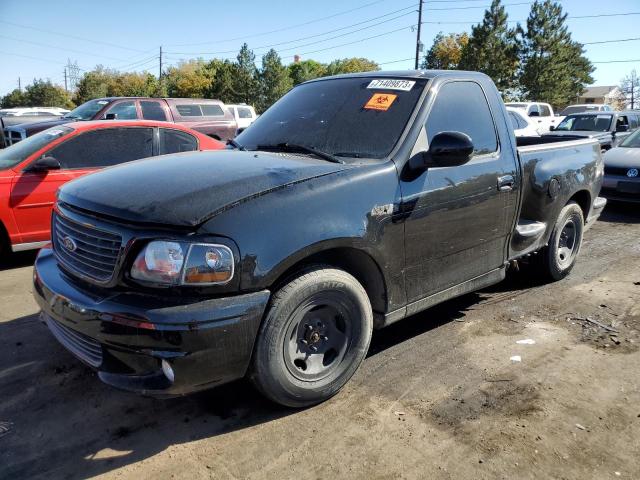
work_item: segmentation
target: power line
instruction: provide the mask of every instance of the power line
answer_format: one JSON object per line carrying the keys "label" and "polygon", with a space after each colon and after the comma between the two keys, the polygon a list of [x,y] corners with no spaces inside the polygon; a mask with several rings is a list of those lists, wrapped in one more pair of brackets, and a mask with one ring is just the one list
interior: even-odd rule
{"label": "power line", "polygon": [[618,60],[598,61],[593,61],[590,63],[599,64],[618,63],[629,63],[640,62],[640,59],[632,59],[628,60]]}
{"label": "power line", "polygon": [[42,32],[51,34],[75,39],[97,44],[105,45],[113,47],[132,51],[141,52],[141,50],[108,42],[72,35],[66,33],[62,33],[53,31],[46,29],[25,25],[7,21],[3,20],[0,20],[0,23],[2,23],[13,26]]}
{"label": "power line", "polygon": [[91,52],[84,51],[72,49],[65,47],[58,47],[51,45],[43,43],[28,40],[24,40],[17,38],[9,36],[4,35],[0,35],[0,38],[3,38],[16,41],[23,43],[32,44],[38,46],[43,46],[49,48],[61,50],[68,52],[78,53],[85,55],[97,56],[113,60],[122,61],[123,59],[98,54]]}
{"label": "power line", "polygon": [[640,40],[640,36],[635,38],[629,38],[612,40],[608,40],[589,42],[580,42],[584,45],[606,44],[611,43],[616,43],[632,41],[636,41]]}
{"label": "power line", "polygon": [[[330,15],[305,22],[269,31],[257,33],[250,35],[245,35],[241,37],[232,38],[228,39],[218,40],[214,43],[219,43],[243,40],[271,34],[278,33],[308,25],[356,11],[385,1],[387,0],[378,0],[347,10]],[[213,42],[208,41],[206,42],[173,44],[170,46],[193,46],[209,44]]]}
{"label": "power line", "polygon": [[[278,49],[280,52],[293,50],[343,37],[384,24],[403,17],[415,14],[411,11],[383,21],[376,23],[348,32],[312,42],[282,49]],[[332,31],[301,38],[294,40],[282,42],[274,44],[261,46],[253,48],[252,50],[256,50],[272,48],[281,45],[286,45],[298,41],[313,38],[324,35],[331,32]],[[229,51],[207,52],[168,52],[169,54],[178,55],[182,54],[187,55],[213,55],[234,53],[238,50],[227,50]],[[367,22],[360,22],[360,23],[334,30],[334,31],[343,30],[352,26],[353,26]],[[412,6],[407,8],[414,8],[413,4]],[[407,10],[405,8],[400,10]],[[392,13],[397,13],[397,11]]]}
{"label": "power line", "polygon": [[[428,8],[429,11],[444,11],[457,10],[478,9],[482,8],[487,9],[491,7],[485,5],[483,6],[470,6],[458,7],[436,8]],[[503,6],[510,6],[527,5],[531,5],[531,2],[522,2],[518,3],[507,3],[501,5]]]}
{"label": "power line", "polygon": [[[408,9],[417,7],[419,4],[414,4],[382,15],[378,15],[372,18],[343,27],[316,34],[285,41],[285,42],[274,43],[270,45],[262,45],[251,49],[256,50],[266,49],[319,37],[344,30],[377,20],[403,11]],[[353,31],[315,42],[314,43],[322,42],[345,36],[395,20],[409,15],[413,15],[414,12],[407,12],[397,16]],[[217,55],[229,53],[237,53],[236,49],[216,52],[166,52],[172,55]],[[292,49],[308,46],[312,44],[298,45]]]}

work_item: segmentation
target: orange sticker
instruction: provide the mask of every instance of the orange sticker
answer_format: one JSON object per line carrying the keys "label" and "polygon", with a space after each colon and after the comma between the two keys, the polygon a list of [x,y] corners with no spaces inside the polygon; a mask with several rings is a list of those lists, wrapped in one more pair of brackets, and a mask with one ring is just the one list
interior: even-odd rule
{"label": "orange sticker", "polygon": [[363,108],[384,111],[388,110],[394,101],[398,96],[394,94],[382,93],[374,93],[373,95]]}

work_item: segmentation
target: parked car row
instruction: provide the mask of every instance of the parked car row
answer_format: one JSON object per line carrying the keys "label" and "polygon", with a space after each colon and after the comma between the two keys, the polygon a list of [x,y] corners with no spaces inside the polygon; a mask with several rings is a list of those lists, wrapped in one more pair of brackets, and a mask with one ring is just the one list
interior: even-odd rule
{"label": "parked car row", "polygon": [[249,126],[256,118],[255,110],[249,105],[226,105],[217,100],[202,99],[154,98],[142,97],[108,97],[88,101],[75,109],[62,115],[54,114],[52,109],[48,119],[37,118],[36,112],[24,112],[24,121],[14,119],[3,124],[4,143],[12,145],[34,134],[51,127],[77,121],[104,120],[145,120],[173,122],[187,126],[219,140],[228,140]]}

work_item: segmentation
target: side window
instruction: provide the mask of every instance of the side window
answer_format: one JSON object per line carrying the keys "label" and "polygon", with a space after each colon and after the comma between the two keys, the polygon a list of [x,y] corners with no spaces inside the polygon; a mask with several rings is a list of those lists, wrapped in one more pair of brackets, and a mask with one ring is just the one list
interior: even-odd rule
{"label": "side window", "polygon": [[531,116],[540,116],[540,112],[539,108],[537,104],[533,104],[535,105],[531,105],[528,110],[528,115]]}
{"label": "side window", "polygon": [[635,115],[629,115],[629,127],[630,129],[634,129],[638,128],[638,117]]}
{"label": "side window", "polygon": [[616,129],[618,126],[625,125],[629,125],[629,122],[626,115],[621,115],[623,116],[619,116],[616,123]]}
{"label": "side window", "polygon": [[212,104],[203,104],[199,106],[201,106],[202,112],[204,116],[224,116],[224,112],[220,105]]}
{"label": "side window", "polygon": [[198,150],[198,143],[196,138],[188,133],[176,130],[160,128],[160,155],[183,152]]}
{"label": "side window", "polygon": [[551,112],[549,106],[544,104],[540,104],[540,116],[546,117],[551,116]]}
{"label": "side window", "polygon": [[515,130],[520,128],[517,117],[516,116],[513,112],[508,112],[509,114],[510,121],[513,129]]}
{"label": "side window", "polygon": [[426,128],[428,139],[432,139],[437,133],[448,131],[458,131],[467,134],[472,139],[475,154],[484,154],[493,152],[497,150],[497,139],[494,124],[488,104],[481,88],[477,83],[466,81],[459,81],[444,84],[438,93],[426,123]]}
{"label": "side window", "polygon": [[149,120],[166,121],[167,119],[165,111],[162,106],[160,102],[154,101],[140,101],[140,104],[143,118]]}
{"label": "side window", "polygon": [[176,108],[179,114],[184,117],[202,116],[202,112],[199,105],[191,104],[183,104],[181,105],[176,105]]}
{"label": "side window", "polygon": [[135,103],[134,101],[125,101],[117,103],[108,110],[105,114],[116,114],[118,120],[133,120],[137,119],[137,115]]}
{"label": "side window", "polygon": [[250,119],[252,118],[252,114],[250,109],[248,108],[243,108],[241,107],[237,109],[239,118],[246,118]]}
{"label": "side window", "polygon": [[153,128],[111,128],[91,131],[81,134],[61,144],[53,149],[50,154],[58,160],[63,168],[69,169],[80,168],[96,168],[110,166],[146,157],[153,156]]}

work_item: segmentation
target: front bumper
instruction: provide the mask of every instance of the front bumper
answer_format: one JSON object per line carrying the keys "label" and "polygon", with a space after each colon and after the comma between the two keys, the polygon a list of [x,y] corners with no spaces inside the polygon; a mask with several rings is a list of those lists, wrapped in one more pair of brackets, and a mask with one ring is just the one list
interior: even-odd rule
{"label": "front bumper", "polygon": [[[40,251],[34,266],[34,296],[42,311],[42,317],[56,338],[74,355],[97,370],[102,381],[115,387],[148,395],[161,396],[181,395],[208,388],[243,377],[247,370],[259,326],[270,295],[268,290],[230,297],[205,300],[201,298],[171,298],[166,292],[155,295],[131,292],[111,292],[97,293],[84,288],[60,269],[51,250],[46,248]],[[170,363],[175,379],[172,383],[161,370],[162,359]]]}
{"label": "front bumper", "polygon": [[588,217],[585,222],[585,230],[589,229],[597,220],[599,218],[607,203],[607,199],[603,197],[599,196],[594,199],[594,200]]}
{"label": "front bumper", "polygon": [[618,175],[605,174],[601,191],[601,195],[611,200],[629,202],[640,202],[640,177],[630,177]]}

